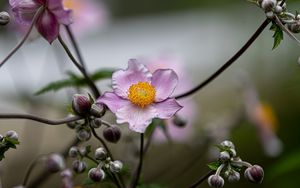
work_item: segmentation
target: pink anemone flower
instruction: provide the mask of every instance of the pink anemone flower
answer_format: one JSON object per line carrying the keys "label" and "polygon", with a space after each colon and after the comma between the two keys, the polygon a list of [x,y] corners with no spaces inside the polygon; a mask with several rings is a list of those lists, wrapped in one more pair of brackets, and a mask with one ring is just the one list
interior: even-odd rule
{"label": "pink anemone flower", "polygon": [[68,25],[72,23],[71,14],[71,10],[67,10],[63,8],[62,0],[10,0],[9,2],[12,7],[12,12],[13,12],[17,22],[21,24],[28,25],[32,23],[34,17],[38,12],[41,7],[42,9],[38,16],[36,20],[35,25],[39,33],[50,43],[51,43],[58,37],[60,24]]}
{"label": "pink anemone flower", "polygon": [[105,104],[117,117],[117,123],[129,123],[129,128],[135,132],[144,133],[149,124],[151,123],[153,118],[168,119],[174,116],[176,112],[182,108],[174,98],[170,98],[178,82],[178,78],[175,72],[170,69],[158,69],[152,75],[146,66],[131,58],[128,63],[128,68],[125,70],[119,70],[113,73],[112,78],[112,82],[113,92],[107,92],[97,99],[97,103]]}

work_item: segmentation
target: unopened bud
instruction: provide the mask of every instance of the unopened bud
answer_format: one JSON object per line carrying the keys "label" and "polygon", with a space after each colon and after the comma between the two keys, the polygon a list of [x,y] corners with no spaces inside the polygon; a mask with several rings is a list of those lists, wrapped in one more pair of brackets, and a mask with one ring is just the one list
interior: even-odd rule
{"label": "unopened bud", "polygon": [[86,156],[88,153],[87,147],[80,147],[79,150],[80,155],[82,156]]}
{"label": "unopened bud", "polygon": [[111,162],[109,167],[111,171],[111,172],[118,173],[122,170],[123,166],[123,163],[120,161],[116,160],[116,161]]}
{"label": "unopened bud", "polygon": [[90,110],[90,114],[96,117],[102,117],[103,115],[104,106],[102,104],[98,104],[94,103],[94,105],[93,103]]}
{"label": "unopened bud", "polygon": [[187,123],[188,122],[184,119],[178,116],[176,116],[172,119],[174,120],[172,121],[174,125],[176,125],[178,127],[185,127]]}
{"label": "unopened bud", "polygon": [[6,132],[6,136],[14,140],[18,140],[18,133],[17,135],[16,131],[11,130]]}
{"label": "unopened bud", "polygon": [[296,23],[287,24],[289,30],[294,33],[299,33],[300,31],[300,24],[298,20]]}
{"label": "unopened bud", "polygon": [[94,128],[99,128],[102,124],[102,120],[100,118],[96,118],[91,122],[91,126]]}
{"label": "unopened bud", "polygon": [[275,8],[274,12],[277,14],[280,14],[283,10],[284,9],[280,6],[278,4]]}
{"label": "unopened bud", "polygon": [[221,162],[225,162],[229,160],[230,160],[230,154],[226,151],[222,151],[224,152],[220,152],[220,154],[219,158]]}
{"label": "unopened bud", "polygon": [[266,17],[269,19],[274,19],[275,18],[275,14],[271,11],[267,12],[266,13]]}
{"label": "unopened bud", "polygon": [[114,143],[118,142],[121,137],[121,132],[119,128],[115,126],[111,126],[106,128],[103,130],[103,135],[106,140],[110,142]]}
{"label": "unopened bud", "polygon": [[76,158],[78,155],[78,148],[75,146],[74,146],[70,148],[69,151],[69,156],[72,158]]}
{"label": "unopened bud", "polygon": [[72,107],[75,113],[82,116],[86,116],[90,112],[91,106],[92,105],[90,100],[89,97],[88,97],[84,95],[76,94],[73,96]]}
{"label": "unopened bud", "polygon": [[6,12],[2,11],[4,12],[0,12],[0,25],[4,25],[3,26],[8,24],[10,21],[10,15]]}
{"label": "unopened bud", "polygon": [[100,147],[96,149],[95,152],[95,159],[98,160],[105,160],[107,156],[107,153],[104,148]]}
{"label": "unopened bud", "polygon": [[91,135],[90,131],[89,131],[85,129],[81,129],[77,131],[77,138],[81,141],[86,141],[90,139]]}
{"label": "unopened bud", "polygon": [[275,0],[263,0],[261,3],[261,8],[265,10],[267,12],[271,11],[275,8],[276,4],[277,1]]}
{"label": "unopened bud", "polygon": [[98,182],[104,179],[105,177],[105,172],[101,169],[95,168],[93,168],[89,170],[88,175],[88,176],[92,181],[97,182]]}
{"label": "unopened bud", "polygon": [[4,137],[2,137],[4,136],[0,134],[0,143],[2,141]]}
{"label": "unopened bud", "polygon": [[208,183],[210,187],[216,188],[220,188],[224,186],[224,180],[221,176],[217,175],[211,175],[208,179]]}
{"label": "unopened bud", "polygon": [[64,169],[65,167],[65,163],[63,157],[59,154],[51,154],[46,158],[45,163],[45,165],[47,170],[52,173],[55,173]]}
{"label": "unopened bud", "polygon": [[65,170],[64,170],[60,173],[61,177],[66,178],[71,178],[72,177],[72,173],[71,170],[67,169]]}
{"label": "unopened bud", "polygon": [[244,173],[245,178],[249,181],[254,183],[258,183],[258,184],[262,183],[264,176],[264,172],[263,168],[258,165],[254,165],[252,166],[247,168]]}
{"label": "unopened bud", "polygon": [[220,145],[227,148],[231,149],[235,149],[235,144],[234,146],[233,142],[226,140],[222,142],[221,143]]}
{"label": "unopened bud", "polygon": [[72,166],[73,170],[77,173],[81,173],[85,171],[86,167],[86,163],[84,161],[76,160],[74,162],[73,160]]}
{"label": "unopened bud", "polygon": [[228,176],[228,178],[227,178],[230,183],[234,183],[239,181],[240,180],[240,176],[239,172],[232,170],[231,170]]}

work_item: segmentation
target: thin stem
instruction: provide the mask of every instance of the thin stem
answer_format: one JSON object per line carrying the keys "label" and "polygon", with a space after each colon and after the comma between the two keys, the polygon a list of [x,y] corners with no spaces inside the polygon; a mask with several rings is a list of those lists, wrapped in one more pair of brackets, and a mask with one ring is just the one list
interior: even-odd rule
{"label": "thin stem", "polygon": [[146,154],[150,146],[153,139],[154,134],[153,134],[157,126],[156,125],[148,137],[147,141],[144,148],[144,156]]}
{"label": "thin stem", "polygon": [[85,157],[93,162],[98,165],[99,164],[98,161],[91,157],[92,156],[87,155],[85,156],[83,157]]}
{"label": "thin stem", "polygon": [[70,26],[66,25],[65,27],[68,35],[69,35],[70,40],[73,46],[78,57],[79,61],[84,69],[86,69],[85,63],[82,55],[77,42]]}
{"label": "thin stem", "polygon": [[43,6],[39,8],[34,17],[31,24],[28,29],[28,30],[22,39],[9,53],[0,63],[0,69],[7,61],[8,60],[19,50],[28,38],[37,20],[37,19],[40,15],[43,10],[44,10],[44,6]]}
{"label": "thin stem", "polygon": [[145,134],[141,133],[140,138],[140,147],[139,162],[137,169],[132,181],[131,186],[130,188],[135,188],[137,185],[140,177],[143,164],[143,160],[144,148],[144,135]]}
{"label": "thin stem", "polygon": [[207,179],[210,175],[214,174],[214,172],[215,171],[211,170],[209,171],[204,175],[198,179],[195,183],[189,186],[189,188],[196,188],[198,186]]}
{"label": "thin stem", "polygon": [[246,51],[257,38],[262,32],[270,22],[269,18],[268,20],[267,18],[260,26],[256,31],[244,45],[239,51],[237,51],[235,55],[234,55],[224,64],[214,73],[209,77],[197,86],[194,88],[182,94],[175,96],[176,99],[178,99],[186,97],[193,94],[201,89],[212,81],[217,77],[231,65]]}
{"label": "thin stem", "polygon": [[93,93],[96,98],[98,98],[100,95],[100,93],[94,82],[91,80],[86,71],[75,58],[64,41],[63,40],[59,34],[58,39],[60,43],[71,60],[74,64],[79,70],[83,75],[86,81]]}
{"label": "thin stem", "polygon": [[118,179],[114,173],[110,173],[110,171],[108,171],[108,172],[111,176],[118,188],[122,188],[121,187],[120,183]]}
{"label": "thin stem", "polygon": [[300,42],[298,38],[294,35],[293,34],[293,33],[289,31],[289,29],[284,26],[281,21],[277,16],[276,14],[275,17],[275,23],[288,35],[291,39],[295,40],[298,45],[299,46],[300,46]]}
{"label": "thin stem", "polygon": [[59,125],[67,123],[69,123],[82,119],[82,117],[77,116],[71,117],[67,117],[63,119],[59,120],[52,120],[44,118],[29,114],[0,114],[0,119],[26,119],[35,121],[46,124],[51,125]]}
{"label": "thin stem", "polygon": [[31,163],[28,168],[25,174],[25,177],[24,177],[22,185],[25,186],[26,186],[27,183],[29,179],[29,177],[32,171],[38,162],[41,158],[40,156],[36,158],[31,162]]}

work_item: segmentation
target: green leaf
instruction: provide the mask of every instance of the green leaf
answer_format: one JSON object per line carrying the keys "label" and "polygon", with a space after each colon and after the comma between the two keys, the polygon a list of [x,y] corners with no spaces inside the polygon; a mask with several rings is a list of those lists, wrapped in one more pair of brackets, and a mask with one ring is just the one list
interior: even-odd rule
{"label": "green leaf", "polygon": [[215,162],[212,162],[206,165],[210,168],[210,169],[216,171],[221,164],[221,162],[217,161],[213,161]]}
{"label": "green leaf", "polygon": [[273,23],[270,28],[271,31],[274,31],[273,38],[274,38],[274,42],[272,50],[273,50],[278,47],[283,39],[283,32],[282,30],[277,24]]}
{"label": "green leaf", "polygon": [[[79,76],[74,73],[70,71],[66,73],[69,77],[69,79],[65,79],[57,81],[52,82],[43,87],[34,94],[37,95],[43,94],[50,91],[54,91],[55,92],[64,88],[73,87],[83,87],[87,85],[86,81],[85,80],[82,76]],[[90,77],[92,81],[96,81],[111,77],[114,70],[112,69],[101,69],[90,75]]]}

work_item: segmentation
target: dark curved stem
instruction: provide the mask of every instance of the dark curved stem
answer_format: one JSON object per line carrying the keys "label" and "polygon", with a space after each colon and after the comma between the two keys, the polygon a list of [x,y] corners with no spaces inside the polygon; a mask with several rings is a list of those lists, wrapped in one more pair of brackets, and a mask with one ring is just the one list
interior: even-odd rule
{"label": "dark curved stem", "polygon": [[40,7],[36,13],[33,19],[31,24],[28,29],[28,30],[22,39],[9,53],[0,63],[0,69],[7,61],[8,60],[19,50],[28,38],[37,20],[37,19],[41,13],[44,9],[44,7]]}
{"label": "dark curved stem", "polygon": [[212,171],[211,169],[210,171],[206,173],[206,174],[199,178],[199,180],[198,180],[193,184],[188,187],[190,188],[195,188],[208,178],[208,177],[214,173],[213,169]]}
{"label": "dark curved stem", "polygon": [[74,47],[76,53],[78,57],[79,61],[81,64],[84,70],[85,69],[86,69],[85,63],[82,55],[78,44],[76,40],[74,35],[70,26],[65,26],[67,33],[68,34],[73,47]]}
{"label": "dark curved stem", "polygon": [[82,119],[82,117],[77,116],[71,117],[67,117],[63,119],[59,120],[52,120],[44,118],[29,114],[0,114],[0,119],[26,119],[35,121],[46,124],[51,125],[59,125],[76,121]]}
{"label": "dark curved stem", "polygon": [[246,51],[257,38],[262,32],[270,22],[269,18],[268,20],[267,18],[260,26],[256,31],[244,45],[244,46],[223,65],[214,73],[209,77],[197,86],[194,88],[182,94],[175,96],[176,99],[180,99],[188,96],[193,94],[201,89],[212,81],[217,77],[231,65]]}
{"label": "dark curved stem", "polygon": [[59,41],[62,46],[69,57],[73,63],[79,70],[83,75],[86,81],[93,93],[96,98],[98,98],[100,95],[100,93],[94,82],[91,80],[86,71],[75,58],[64,41],[63,40],[59,34],[58,39]]}
{"label": "dark curved stem", "polygon": [[141,133],[140,138],[140,147],[139,162],[138,167],[135,174],[134,175],[133,179],[132,180],[131,187],[129,188],[135,188],[137,185],[140,177],[143,164],[144,144],[144,135],[145,134]]}

